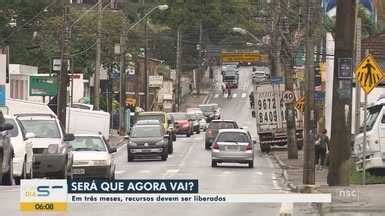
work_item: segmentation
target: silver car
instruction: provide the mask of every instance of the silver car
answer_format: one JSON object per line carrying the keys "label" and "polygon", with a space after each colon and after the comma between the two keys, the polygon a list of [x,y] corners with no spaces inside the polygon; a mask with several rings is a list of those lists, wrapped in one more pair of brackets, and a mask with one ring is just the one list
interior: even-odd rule
{"label": "silver car", "polygon": [[254,164],[254,141],[252,141],[250,135],[246,130],[240,129],[221,129],[213,143],[212,148],[211,156],[212,160],[212,167],[217,167],[217,164],[226,162],[231,163],[248,163],[249,168],[253,168]]}

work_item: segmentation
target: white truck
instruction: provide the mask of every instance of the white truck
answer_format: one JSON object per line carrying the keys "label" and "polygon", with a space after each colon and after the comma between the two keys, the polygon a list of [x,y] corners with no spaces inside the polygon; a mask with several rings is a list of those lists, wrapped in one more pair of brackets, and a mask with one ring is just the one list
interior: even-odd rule
{"label": "white truck", "polygon": [[366,155],[365,153],[366,170],[385,169],[385,90],[384,94],[380,96],[376,102],[368,106],[367,111],[367,120],[365,124],[360,128],[360,133],[355,136],[354,149],[354,154],[358,157],[358,161],[356,162],[357,170],[363,170],[363,142],[364,138],[363,133],[363,126],[366,125],[366,131],[367,129],[366,138]]}
{"label": "white truck", "polygon": [[[97,134],[101,133],[106,139],[109,139],[110,121],[110,114],[106,112],[102,111],[89,110],[78,108],[71,108],[67,107],[66,124],[66,133],[83,134]],[[54,113],[46,104],[42,103],[21,100],[15,99],[7,99],[6,102],[8,108],[2,112],[8,113],[9,115],[31,113],[41,113],[55,115]]]}
{"label": "white truck", "polygon": [[[262,152],[269,152],[272,146],[283,146],[287,144],[286,115],[285,117],[286,106],[282,98],[283,93],[285,90],[284,84],[272,84],[269,80],[256,86],[254,94],[255,102],[255,112],[257,131],[259,138],[260,147]],[[295,110],[296,124],[297,144],[299,149],[302,149],[303,141],[303,116],[299,111]],[[294,93],[297,99],[299,98],[299,89],[295,89]]]}

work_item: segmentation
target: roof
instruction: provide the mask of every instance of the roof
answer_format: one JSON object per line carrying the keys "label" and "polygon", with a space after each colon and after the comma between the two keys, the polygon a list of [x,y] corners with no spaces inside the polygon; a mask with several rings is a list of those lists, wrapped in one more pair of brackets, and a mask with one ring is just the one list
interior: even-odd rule
{"label": "roof", "polygon": [[160,115],[158,114],[164,115],[165,113],[166,112],[162,112],[158,111],[160,112],[140,112],[139,115]]}
{"label": "roof", "polygon": [[236,124],[236,121],[234,120],[225,120],[219,119],[221,120],[213,120],[210,122],[235,122]]}
{"label": "roof", "polygon": [[242,133],[246,133],[247,135],[247,131],[243,129],[219,129],[219,133],[234,132]]}
{"label": "roof", "polygon": [[100,134],[74,134],[75,137],[98,137],[102,138],[104,136]]}

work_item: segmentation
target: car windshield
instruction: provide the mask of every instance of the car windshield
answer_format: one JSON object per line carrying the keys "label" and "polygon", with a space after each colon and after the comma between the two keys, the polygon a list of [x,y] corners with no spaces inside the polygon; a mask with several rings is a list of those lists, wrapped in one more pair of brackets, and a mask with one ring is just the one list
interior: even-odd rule
{"label": "car windshield", "polygon": [[61,138],[58,126],[55,120],[22,120],[20,121],[26,133],[31,132],[35,134],[35,138]]}
{"label": "car windshield", "polygon": [[164,120],[164,115],[158,114],[160,115],[154,115],[156,114],[151,115],[145,114],[141,114],[143,115],[139,115],[137,120],[139,121],[140,120],[158,120],[163,123],[164,123],[165,119]]}
{"label": "car windshield", "polygon": [[9,130],[8,131],[8,135],[11,137],[17,137],[19,133],[18,128],[16,124],[16,121],[14,119],[10,119],[6,118],[5,120],[5,124],[6,123],[13,125],[13,129]]}
{"label": "car windshield", "polygon": [[209,128],[218,129],[229,129],[236,128],[235,124],[232,122],[212,122],[209,126]]}
{"label": "car windshield", "polygon": [[80,136],[82,137],[75,137],[75,140],[69,142],[72,146],[72,150],[75,151],[106,151],[106,147],[104,142],[103,141],[100,137],[86,137]]}
{"label": "car windshield", "polygon": [[220,133],[218,136],[217,142],[249,142],[248,134],[247,136],[245,133],[235,132],[223,132],[225,133]]}
{"label": "car windshield", "polygon": [[217,107],[217,105],[201,105],[199,106],[202,112],[212,112],[216,111]]}
{"label": "car windshield", "polygon": [[[373,128],[374,124],[376,121],[381,111],[382,107],[382,105],[377,105],[379,106],[375,106],[368,108],[367,113],[368,113],[367,117],[366,126],[367,130],[371,130]],[[360,129],[362,132],[363,130],[363,124]]]}
{"label": "car windshield", "polygon": [[160,137],[161,135],[161,129],[158,125],[158,127],[134,127],[132,131],[131,132],[131,137],[136,138],[156,137]]}
{"label": "car windshield", "polygon": [[187,113],[176,113],[172,114],[174,118],[175,121],[182,120],[188,120],[188,118]]}
{"label": "car windshield", "polygon": [[196,114],[195,113],[191,113],[187,115],[189,115],[189,119],[190,118],[193,120],[197,120],[198,118]]}

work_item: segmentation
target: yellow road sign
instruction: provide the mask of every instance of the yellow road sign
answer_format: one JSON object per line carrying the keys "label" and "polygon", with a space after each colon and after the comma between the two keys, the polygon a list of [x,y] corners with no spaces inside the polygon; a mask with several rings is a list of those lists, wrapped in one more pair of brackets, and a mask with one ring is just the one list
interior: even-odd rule
{"label": "yellow road sign", "polygon": [[297,109],[302,112],[304,112],[305,102],[305,97],[302,97],[298,99],[295,104],[296,109]]}
{"label": "yellow road sign", "polygon": [[266,54],[256,53],[221,53],[222,62],[249,62],[264,61],[268,59],[268,57]]}
{"label": "yellow road sign", "polygon": [[355,71],[355,75],[356,81],[360,83],[361,88],[363,89],[366,94],[369,94],[379,83],[383,78],[384,75],[381,68],[377,63],[373,57],[373,56],[369,54],[364,58],[358,66]]}

